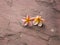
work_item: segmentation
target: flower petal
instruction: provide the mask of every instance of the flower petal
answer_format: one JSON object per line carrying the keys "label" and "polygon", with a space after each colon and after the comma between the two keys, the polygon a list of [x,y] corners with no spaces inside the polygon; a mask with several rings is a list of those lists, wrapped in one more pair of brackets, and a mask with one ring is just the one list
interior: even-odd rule
{"label": "flower petal", "polygon": [[25,23],[24,26],[27,26],[28,24],[29,23]]}
{"label": "flower petal", "polygon": [[41,22],[37,25],[40,27],[41,27],[43,23]]}
{"label": "flower petal", "polygon": [[24,22],[27,20],[23,19],[21,20]]}
{"label": "flower petal", "polygon": [[35,18],[36,17],[33,17],[29,20],[33,21]]}
{"label": "flower petal", "polygon": [[27,25],[32,26],[33,25],[32,22],[28,22],[30,23]]}
{"label": "flower petal", "polygon": [[37,25],[39,23],[34,21],[33,20],[33,25]]}

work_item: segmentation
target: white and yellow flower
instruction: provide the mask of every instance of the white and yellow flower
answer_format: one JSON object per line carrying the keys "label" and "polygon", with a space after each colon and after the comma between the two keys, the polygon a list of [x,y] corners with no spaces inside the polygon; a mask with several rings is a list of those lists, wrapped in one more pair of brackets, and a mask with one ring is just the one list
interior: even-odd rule
{"label": "white and yellow flower", "polygon": [[24,26],[28,26],[26,25],[31,26],[32,26],[32,24],[33,18],[29,18],[31,17],[27,15],[26,17],[21,20],[24,22],[22,22]]}
{"label": "white and yellow flower", "polygon": [[43,23],[44,20],[41,16],[37,16],[34,18],[33,25],[37,25],[41,27]]}

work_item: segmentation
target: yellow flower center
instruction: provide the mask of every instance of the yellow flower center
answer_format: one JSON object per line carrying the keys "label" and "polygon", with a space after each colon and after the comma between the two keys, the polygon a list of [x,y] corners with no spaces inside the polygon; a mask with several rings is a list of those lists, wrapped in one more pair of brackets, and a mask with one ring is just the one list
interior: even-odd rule
{"label": "yellow flower center", "polygon": [[35,19],[35,22],[40,23],[42,21],[40,17],[39,17]]}
{"label": "yellow flower center", "polygon": [[26,18],[26,22],[29,23],[30,22],[30,18]]}

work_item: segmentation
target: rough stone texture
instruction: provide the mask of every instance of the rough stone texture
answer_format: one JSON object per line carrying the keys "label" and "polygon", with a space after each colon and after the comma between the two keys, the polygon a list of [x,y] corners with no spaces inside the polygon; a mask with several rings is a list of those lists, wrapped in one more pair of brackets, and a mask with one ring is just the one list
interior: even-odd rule
{"label": "rough stone texture", "polygon": [[60,37],[56,36],[51,38],[50,37],[49,44],[50,45],[60,45]]}
{"label": "rough stone texture", "polygon": [[[60,29],[59,31],[60,27],[60,10],[59,6],[60,8],[60,4],[59,0],[0,0],[0,45],[60,45],[59,41],[60,43]],[[30,27],[24,27],[21,25],[22,21],[21,23],[21,18],[22,18],[27,15],[28,15],[32,17],[34,16],[41,15],[45,20],[44,24],[42,28],[36,26]]]}
{"label": "rough stone texture", "polygon": [[28,35],[22,34],[21,40],[22,42],[27,44],[28,45],[46,45],[48,43],[46,41],[36,38],[32,37]]}
{"label": "rough stone texture", "polygon": [[60,11],[60,0],[55,0],[55,4],[54,8],[59,11]]}

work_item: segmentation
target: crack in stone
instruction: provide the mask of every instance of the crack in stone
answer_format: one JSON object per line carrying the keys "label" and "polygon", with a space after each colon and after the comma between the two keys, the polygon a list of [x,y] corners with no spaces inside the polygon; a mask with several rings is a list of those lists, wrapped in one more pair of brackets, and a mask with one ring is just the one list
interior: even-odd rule
{"label": "crack in stone", "polygon": [[55,12],[59,12],[60,14],[60,10],[58,10],[54,8],[52,8]]}
{"label": "crack in stone", "polygon": [[[15,34],[8,34],[3,37],[0,37],[0,39],[3,39],[10,36],[18,35],[18,33]],[[19,32],[20,36],[21,34],[21,32]]]}
{"label": "crack in stone", "polygon": [[51,36],[49,37],[47,43],[48,41],[47,45],[51,45],[49,43],[51,38],[56,38],[57,40],[57,36],[59,41],[60,39],[58,36],[59,35],[53,35],[55,36]]}
{"label": "crack in stone", "polygon": [[49,6],[53,6],[51,5],[55,4],[55,0],[53,0],[53,2],[42,1],[38,0],[40,1],[36,0],[37,3],[47,4],[45,5]]}
{"label": "crack in stone", "polygon": [[52,4],[52,9],[57,12],[60,12],[60,10],[58,10],[55,8],[53,7],[56,6],[56,1],[54,0]]}
{"label": "crack in stone", "polygon": [[53,0],[53,2],[42,1],[38,0],[40,1],[36,0],[35,0],[37,3],[37,4],[42,5],[38,3],[40,3],[42,3],[44,6],[48,6],[53,7],[51,8],[57,12],[60,12],[60,10],[55,9],[54,6],[56,6],[56,2],[57,1]]}

